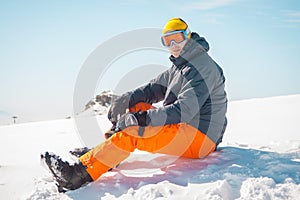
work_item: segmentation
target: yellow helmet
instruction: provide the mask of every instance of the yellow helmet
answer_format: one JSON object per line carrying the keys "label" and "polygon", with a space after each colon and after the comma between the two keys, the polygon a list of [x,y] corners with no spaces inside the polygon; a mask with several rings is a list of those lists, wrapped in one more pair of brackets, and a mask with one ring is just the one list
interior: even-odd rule
{"label": "yellow helmet", "polygon": [[162,34],[166,34],[164,33],[180,30],[186,30],[188,33],[188,38],[192,37],[191,36],[191,33],[186,22],[180,18],[171,18],[166,24],[163,29]]}

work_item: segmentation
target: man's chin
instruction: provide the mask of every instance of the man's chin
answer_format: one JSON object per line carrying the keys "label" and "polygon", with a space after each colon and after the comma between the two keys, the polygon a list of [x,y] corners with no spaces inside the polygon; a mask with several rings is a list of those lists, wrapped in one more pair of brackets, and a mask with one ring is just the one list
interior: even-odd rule
{"label": "man's chin", "polygon": [[172,52],[172,54],[175,58],[179,57],[180,53],[180,51],[175,51],[177,52]]}

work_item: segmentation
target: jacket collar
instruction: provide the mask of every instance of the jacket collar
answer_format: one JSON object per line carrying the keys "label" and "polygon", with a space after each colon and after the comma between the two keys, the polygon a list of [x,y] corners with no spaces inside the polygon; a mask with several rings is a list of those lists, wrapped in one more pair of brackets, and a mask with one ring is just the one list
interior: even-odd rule
{"label": "jacket collar", "polygon": [[193,32],[191,37],[186,44],[182,50],[179,56],[180,57],[175,58],[175,57],[171,55],[169,58],[177,68],[180,68],[188,63],[191,59],[197,55],[202,52],[207,52],[209,49],[209,45],[205,38],[201,37],[196,33]]}

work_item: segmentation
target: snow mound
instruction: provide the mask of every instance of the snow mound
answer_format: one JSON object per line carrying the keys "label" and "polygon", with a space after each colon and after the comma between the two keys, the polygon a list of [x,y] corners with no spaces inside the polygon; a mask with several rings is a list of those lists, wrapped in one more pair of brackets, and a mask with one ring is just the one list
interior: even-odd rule
{"label": "snow mound", "polygon": [[[57,199],[67,200],[72,199],[76,200],[148,199],[202,199],[231,200],[268,199],[272,200],[299,199],[300,193],[300,138],[298,122],[300,118],[300,95],[278,97],[230,102],[228,113],[229,124],[223,142],[216,152],[203,159],[187,159],[158,154],[149,154],[145,152],[136,151],[116,168],[102,176],[96,181],[80,189],[62,194],[57,192],[55,185],[49,173],[40,166],[39,154],[51,150],[70,162],[67,152],[73,148],[82,146],[74,125],[74,119],[64,119],[60,120],[0,126],[0,191],[1,199],[25,199],[29,200],[44,199],[52,200]],[[105,115],[96,117],[104,131],[109,127],[109,123]]]}
{"label": "snow mound", "polygon": [[81,113],[80,114],[84,113],[88,111],[91,112],[91,110],[93,114],[100,115],[106,114],[111,103],[112,98],[115,97],[115,96],[112,91],[105,91],[101,93],[94,98],[89,101],[85,106],[85,108],[83,112]]}

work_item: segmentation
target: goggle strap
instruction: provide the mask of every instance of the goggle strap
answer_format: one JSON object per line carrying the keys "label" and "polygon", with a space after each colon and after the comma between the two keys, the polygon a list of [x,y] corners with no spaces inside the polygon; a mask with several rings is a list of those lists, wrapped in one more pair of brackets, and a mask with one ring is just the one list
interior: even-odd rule
{"label": "goggle strap", "polygon": [[184,33],[186,37],[187,39],[188,37],[191,32],[189,28],[187,27],[185,31],[184,32]]}

